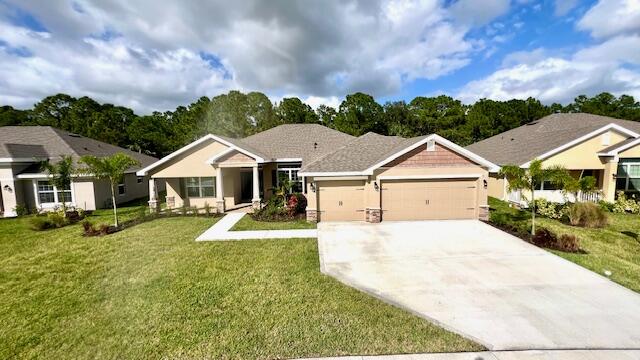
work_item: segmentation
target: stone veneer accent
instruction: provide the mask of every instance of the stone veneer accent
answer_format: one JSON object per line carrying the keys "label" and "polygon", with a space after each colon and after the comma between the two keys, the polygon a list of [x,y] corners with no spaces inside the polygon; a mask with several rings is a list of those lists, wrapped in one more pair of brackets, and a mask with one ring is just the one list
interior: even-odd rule
{"label": "stone veneer accent", "polygon": [[380,223],[381,221],[381,209],[372,208],[368,208],[365,210],[366,218],[366,222],[375,223]]}
{"label": "stone veneer accent", "polygon": [[479,209],[479,219],[481,220],[488,221],[489,219],[489,206],[480,206]]}
{"label": "stone veneer accent", "polygon": [[426,151],[427,145],[423,145],[395,159],[384,166],[385,167],[391,167],[395,166],[400,167],[437,167],[460,166],[469,166],[476,165],[472,161],[449,149],[436,143],[434,151]]}
{"label": "stone veneer accent", "polygon": [[219,213],[224,213],[225,209],[225,204],[224,200],[219,200],[221,201],[216,201],[216,211]]}
{"label": "stone veneer accent", "polygon": [[318,220],[317,214],[318,216],[317,210],[313,209],[307,209],[306,212],[306,217],[307,221],[312,222],[317,222]]}

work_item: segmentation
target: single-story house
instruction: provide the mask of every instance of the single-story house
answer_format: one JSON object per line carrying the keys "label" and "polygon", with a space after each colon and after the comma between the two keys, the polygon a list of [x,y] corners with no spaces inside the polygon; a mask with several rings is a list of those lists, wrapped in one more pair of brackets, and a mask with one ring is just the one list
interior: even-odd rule
{"label": "single-story house", "polygon": [[49,175],[41,171],[41,162],[47,160],[53,162],[59,161],[62,155],[69,155],[77,162],[81,156],[90,155],[99,157],[112,155],[116,153],[124,153],[139,161],[141,166],[129,169],[126,173],[123,181],[117,188],[116,203],[122,203],[148,196],[148,179],[135,175],[136,170],[155,162],[156,158],[48,126],[0,126],[0,217],[16,217],[16,206],[21,205],[33,210],[46,210],[58,207],[63,199],[71,206],[88,210],[111,207],[111,191],[108,181],[82,176],[74,177],[69,188],[59,190],[49,182]]}
{"label": "single-story house", "polygon": [[[220,212],[239,206],[257,206],[273,195],[272,190],[284,178],[292,182],[294,191],[303,192],[308,199],[307,218],[313,221],[361,221],[443,219],[474,219],[487,217],[487,184],[489,171],[497,171],[497,167],[485,159],[437,135],[423,136],[409,139],[372,133],[356,137],[316,124],[287,124],[241,139],[236,139],[210,134],[203,137],[139,171],[138,176],[150,176],[150,189],[157,188],[159,182],[167,184],[166,203],[168,207],[194,206],[202,208],[206,204]],[[152,192],[149,206],[158,207],[157,192]]]}
{"label": "single-story house", "polygon": [[[614,201],[617,192],[637,193],[640,189],[640,122],[582,113],[553,114],[471,145],[465,148],[499,165],[516,165],[526,168],[533,159],[541,159],[544,165],[561,165],[577,178],[588,176],[595,177],[600,194],[594,195],[579,194],[583,200],[599,200]],[[530,194],[517,191],[509,192],[507,181],[493,173],[489,181],[489,195],[501,199],[525,205],[525,198],[530,199]],[[544,181],[535,192],[535,197],[557,202],[573,199],[554,187],[552,183]]]}

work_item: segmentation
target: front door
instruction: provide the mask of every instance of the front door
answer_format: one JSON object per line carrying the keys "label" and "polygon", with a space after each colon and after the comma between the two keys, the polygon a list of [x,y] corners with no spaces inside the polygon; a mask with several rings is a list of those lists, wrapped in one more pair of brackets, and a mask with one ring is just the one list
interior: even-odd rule
{"label": "front door", "polygon": [[252,171],[241,171],[240,176],[241,174],[241,202],[244,203],[251,202],[253,195],[253,176]]}

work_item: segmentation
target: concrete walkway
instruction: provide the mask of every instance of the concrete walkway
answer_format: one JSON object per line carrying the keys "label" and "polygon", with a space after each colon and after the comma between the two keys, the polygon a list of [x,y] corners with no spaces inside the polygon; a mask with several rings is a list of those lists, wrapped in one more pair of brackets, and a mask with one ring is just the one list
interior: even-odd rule
{"label": "concrete walkway", "polygon": [[318,234],[321,271],[349,285],[396,305],[483,344],[489,350],[503,350],[640,349],[640,295],[601,276],[481,222],[472,220],[389,222],[377,224],[353,223],[319,223]]}
{"label": "concrete walkway", "polygon": [[223,241],[234,240],[257,239],[273,239],[296,238],[317,238],[317,229],[270,230],[236,231],[229,231],[242,217],[247,214],[241,212],[239,213],[229,213],[199,236],[195,241]]}
{"label": "concrete walkway", "polygon": [[533,351],[506,351],[463,353],[418,354],[394,355],[362,356],[333,357],[329,358],[313,358],[305,360],[636,360],[640,359],[640,350],[569,350],[541,351],[535,350]]}

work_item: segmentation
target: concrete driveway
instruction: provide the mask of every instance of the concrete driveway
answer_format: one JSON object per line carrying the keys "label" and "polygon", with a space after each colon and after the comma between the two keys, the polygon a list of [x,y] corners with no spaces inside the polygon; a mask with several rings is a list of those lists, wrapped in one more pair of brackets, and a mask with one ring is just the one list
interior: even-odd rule
{"label": "concrete driveway", "polygon": [[535,349],[640,349],[640,295],[614,283],[603,277],[478,221],[449,221],[389,222],[378,224],[354,223],[319,223],[318,242],[322,272],[350,285],[433,321],[448,329],[475,340],[492,350]]}

